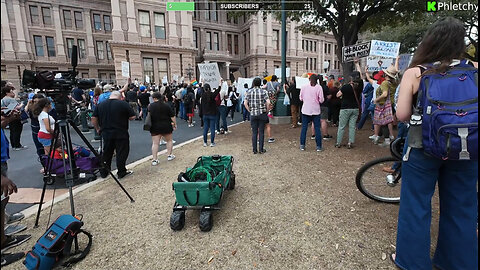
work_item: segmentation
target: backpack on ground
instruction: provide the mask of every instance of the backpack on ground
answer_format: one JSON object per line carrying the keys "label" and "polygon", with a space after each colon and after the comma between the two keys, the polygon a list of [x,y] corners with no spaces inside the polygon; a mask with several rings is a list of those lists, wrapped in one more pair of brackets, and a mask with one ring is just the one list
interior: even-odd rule
{"label": "backpack on ground", "polygon": [[[55,266],[61,263],[66,267],[71,265],[83,259],[89,253],[92,243],[92,235],[81,229],[83,222],[71,215],[62,215],[56,220],[38,240],[31,251],[27,253],[25,261],[23,262],[27,269],[39,269],[37,270],[51,269]],[[88,243],[84,250],[76,254],[71,254],[71,250],[74,238],[80,233],[87,235],[88,239]]]}
{"label": "backpack on ground", "polygon": [[464,59],[459,64],[449,68],[446,72],[439,74],[432,73],[422,76],[418,94],[417,104],[414,110],[414,115],[421,115],[422,139],[422,145],[426,153],[432,156],[446,160],[478,160],[478,69],[469,64]]}

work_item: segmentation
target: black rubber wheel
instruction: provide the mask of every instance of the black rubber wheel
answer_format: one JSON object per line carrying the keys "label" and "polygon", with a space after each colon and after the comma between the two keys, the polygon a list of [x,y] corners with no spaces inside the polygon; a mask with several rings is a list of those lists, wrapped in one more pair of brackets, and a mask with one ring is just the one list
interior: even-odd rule
{"label": "black rubber wheel", "polygon": [[210,211],[201,211],[199,219],[199,226],[201,231],[207,232],[211,230],[213,226],[213,213]]}
{"label": "black rubber wheel", "polygon": [[185,211],[173,211],[170,220],[170,226],[172,230],[177,231],[182,230],[185,224]]}
{"label": "black rubber wheel", "polygon": [[[385,168],[390,168],[396,162],[401,162],[401,160],[391,156],[389,157],[385,157],[373,160],[367,163],[359,169],[356,175],[356,185],[360,192],[369,198],[376,201],[387,203],[400,203],[400,191],[401,185],[400,181],[401,177],[401,164],[393,173],[384,171]],[[388,179],[393,180],[393,183],[389,183]]]}
{"label": "black rubber wheel", "polygon": [[228,189],[231,190],[235,189],[235,173],[232,171],[230,176],[230,180],[228,185]]}

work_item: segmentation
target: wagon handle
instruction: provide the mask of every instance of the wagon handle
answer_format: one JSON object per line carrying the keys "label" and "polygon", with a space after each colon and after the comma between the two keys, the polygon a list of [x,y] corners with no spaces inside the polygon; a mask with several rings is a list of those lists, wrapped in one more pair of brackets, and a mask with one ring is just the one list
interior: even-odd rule
{"label": "wagon handle", "polygon": [[199,198],[199,190],[196,191],[196,196],[197,196],[195,204],[193,204],[189,201],[185,190],[184,189],[183,193],[185,201],[191,206],[196,206],[198,204]]}

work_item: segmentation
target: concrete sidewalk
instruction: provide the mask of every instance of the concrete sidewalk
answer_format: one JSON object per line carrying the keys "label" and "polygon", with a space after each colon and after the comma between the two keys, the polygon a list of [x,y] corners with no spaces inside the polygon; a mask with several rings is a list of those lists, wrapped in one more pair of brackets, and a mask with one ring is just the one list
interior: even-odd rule
{"label": "concrete sidewalk", "polygon": [[[354,178],[356,172],[362,164],[377,157],[388,155],[388,149],[373,146],[368,139],[369,130],[357,132],[357,145],[354,149],[334,148],[334,141],[324,142],[325,152],[315,153],[314,141],[308,140],[306,152],[299,150],[299,129],[291,129],[286,125],[272,127],[277,142],[266,145],[268,153],[254,156],[251,151],[251,133],[248,122],[231,128],[233,132],[227,135],[217,135],[215,147],[202,147],[202,140],[196,140],[173,151],[177,157],[174,161],[167,162],[165,154],[161,156],[159,166],[152,167],[148,160],[133,168],[135,173],[121,182],[135,199],[136,203],[131,203],[112,179],[108,178],[104,181],[83,190],[75,195],[76,214],[83,214],[84,228],[94,235],[91,253],[81,262],[75,265],[72,269],[395,269],[386,255],[394,250],[398,206],[382,204],[367,199],[356,188]],[[179,172],[194,164],[198,156],[215,154],[235,156],[236,189],[226,192],[222,202],[222,209],[214,213],[214,228],[206,234],[198,229],[198,211],[187,211],[185,228],[179,232],[172,231],[169,226],[169,220],[175,198],[172,186]],[[34,216],[27,218],[25,222],[30,228],[27,232],[33,235],[30,242],[8,252],[23,251],[31,248],[46,229],[49,209],[47,205],[42,213],[39,228],[33,230]],[[71,212],[67,199],[53,206],[52,218]],[[24,269],[23,265],[19,262],[4,269]],[[434,216],[433,225],[438,217]]]}

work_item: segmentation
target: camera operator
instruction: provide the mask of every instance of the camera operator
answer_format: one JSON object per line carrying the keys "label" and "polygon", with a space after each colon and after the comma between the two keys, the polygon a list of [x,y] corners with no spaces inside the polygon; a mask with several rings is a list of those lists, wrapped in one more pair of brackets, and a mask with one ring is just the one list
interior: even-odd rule
{"label": "camera operator", "polygon": [[[81,106],[80,109],[80,123],[82,127],[81,131],[83,132],[81,133],[88,133],[89,131],[88,125],[86,117],[86,111],[87,99],[84,90],[78,87],[75,87],[72,92],[71,98],[72,98],[73,105],[76,105]],[[76,115],[76,109],[74,112],[75,112]]]}
{"label": "camera operator", "polygon": [[[20,118],[14,120],[9,123],[10,131],[10,141],[12,145],[12,149],[16,151],[23,150],[27,148],[27,146],[22,146],[20,142],[21,135],[23,128],[23,124]],[[15,87],[7,82],[3,88],[2,86],[1,95],[1,107],[7,107],[13,104],[19,104],[14,108],[17,109],[21,106],[19,102],[15,99],[15,92],[14,94]]]}

